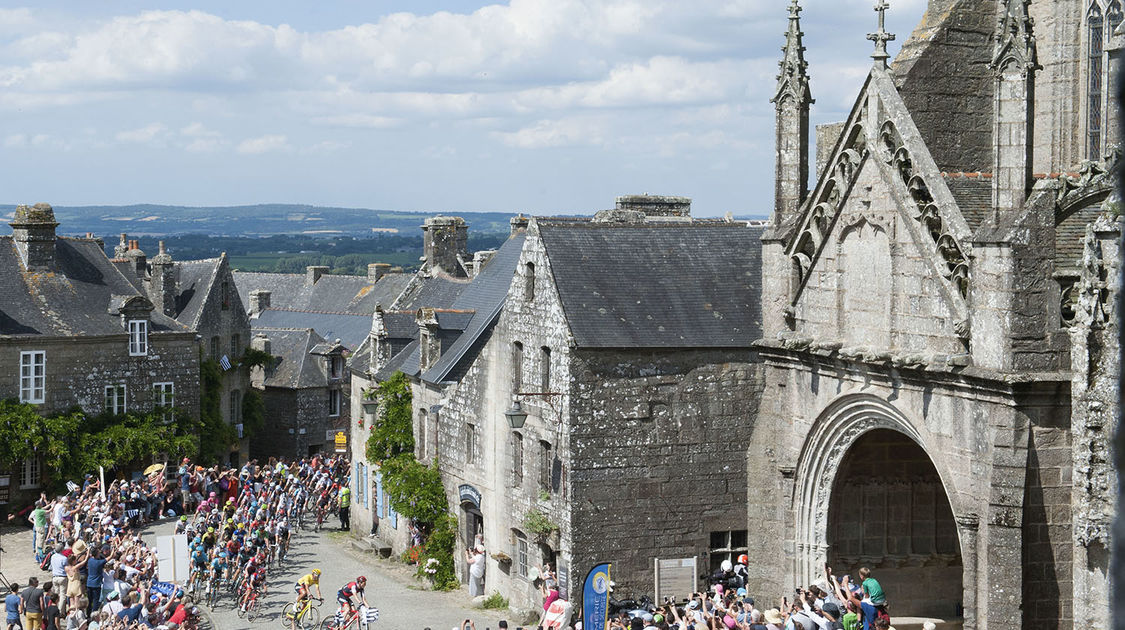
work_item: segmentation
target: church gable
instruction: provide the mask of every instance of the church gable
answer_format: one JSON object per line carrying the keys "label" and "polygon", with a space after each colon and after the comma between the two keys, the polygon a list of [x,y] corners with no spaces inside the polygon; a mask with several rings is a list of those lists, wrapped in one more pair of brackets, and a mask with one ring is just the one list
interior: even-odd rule
{"label": "church gable", "polygon": [[948,354],[963,354],[968,331],[969,245],[970,230],[885,69],[874,67],[823,175],[804,210],[798,229],[786,245],[791,270],[789,324],[797,335],[850,346]]}

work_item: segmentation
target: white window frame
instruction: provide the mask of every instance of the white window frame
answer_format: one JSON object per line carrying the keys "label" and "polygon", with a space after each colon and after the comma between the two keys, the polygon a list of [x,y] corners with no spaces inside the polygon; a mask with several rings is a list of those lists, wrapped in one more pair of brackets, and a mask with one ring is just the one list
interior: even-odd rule
{"label": "white window frame", "polygon": [[144,320],[128,320],[129,342],[129,356],[147,356],[148,344],[148,321]]}
{"label": "white window frame", "polygon": [[41,404],[45,402],[45,351],[21,351],[20,356],[20,403]]}
{"label": "white window frame", "polygon": [[127,385],[123,383],[105,386],[105,411],[117,415],[123,414],[127,413]]}
{"label": "white window frame", "polygon": [[340,389],[329,389],[328,412],[329,417],[339,417],[341,414],[341,399],[342,395]]}
{"label": "white window frame", "polygon": [[153,384],[153,406],[166,409],[163,418],[166,422],[174,419],[174,415],[171,410],[175,407],[175,387],[173,382],[162,382]]}
{"label": "white window frame", "polygon": [[23,460],[21,464],[18,477],[19,489],[33,489],[41,486],[41,463],[37,456]]}
{"label": "white window frame", "polygon": [[514,564],[516,565],[516,574],[522,579],[527,579],[529,566],[530,546],[527,536],[522,532],[517,531],[515,534]]}

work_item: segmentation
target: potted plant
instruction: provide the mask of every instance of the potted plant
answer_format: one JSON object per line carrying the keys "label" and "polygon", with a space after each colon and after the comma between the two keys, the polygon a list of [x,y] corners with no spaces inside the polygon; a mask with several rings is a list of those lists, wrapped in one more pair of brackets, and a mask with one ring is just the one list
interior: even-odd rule
{"label": "potted plant", "polygon": [[363,411],[367,414],[374,415],[378,410],[379,405],[378,394],[378,389],[374,387],[368,387],[361,390]]}

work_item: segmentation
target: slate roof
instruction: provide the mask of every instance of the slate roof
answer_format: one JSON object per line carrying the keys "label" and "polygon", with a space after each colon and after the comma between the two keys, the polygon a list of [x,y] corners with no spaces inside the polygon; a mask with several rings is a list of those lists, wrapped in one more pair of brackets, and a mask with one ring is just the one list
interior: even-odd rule
{"label": "slate roof", "polygon": [[[107,257],[97,241],[60,237],[55,241],[56,273],[28,273],[24,271],[13,239],[9,236],[0,237],[0,335],[40,335],[49,336],[116,335],[125,333],[118,315],[110,315],[110,306],[115,296],[144,296],[134,285]],[[166,331],[189,332],[187,327],[155,310],[151,314],[150,330],[155,332]]]}
{"label": "slate roof", "polygon": [[569,327],[578,348],[658,348],[747,347],[761,336],[761,237],[764,226],[721,222],[618,224],[587,222],[542,222],[538,225]]}
{"label": "slate roof", "polygon": [[393,310],[399,310],[412,311],[422,307],[439,308],[446,308],[453,304],[460,295],[470,284],[469,279],[455,278],[439,271],[433,277],[427,277],[417,274],[411,283],[393,304]]}
{"label": "slate roof", "polygon": [[1084,249],[1083,242],[1088,224],[1093,223],[1102,212],[1101,201],[1072,211],[1057,224],[1055,231],[1056,263],[1055,269],[1060,272],[1067,272],[1078,273]]}
{"label": "slate roof", "polygon": [[244,304],[250,305],[249,296],[251,291],[261,289],[271,291],[271,308],[298,310],[311,310],[372,315],[377,303],[387,308],[395,301],[412,280],[413,274],[394,273],[383,276],[377,283],[371,283],[367,276],[349,276],[325,274],[311,285],[305,274],[290,274],[247,272],[233,272],[238,293]]}
{"label": "slate roof", "polygon": [[[508,293],[526,238],[526,233],[522,232],[504,242],[489,262],[452,304],[452,309],[473,312],[472,318],[468,321],[464,330],[447,348],[443,340],[441,358],[421,377],[426,381],[436,383],[448,380],[471,362],[476,355],[498,318]],[[414,352],[401,368],[408,374],[418,374],[418,353]]]}
{"label": "slate roof", "polygon": [[278,309],[271,308],[264,311],[256,318],[251,320],[252,333],[264,328],[305,329],[311,328],[320,336],[329,341],[340,339],[342,344],[351,351],[358,348],[366,338],[371,328],[372,316],[347,313],[336,313]]}
{"label": "slate roof", "polygon": [[325,378],[315,356],[310,356],[311,350],[325,340],[312,329],[282,328],[256,328],[253,332],[265,334],[270,340],[270,352],[279,359],[272,369],[266,369],[265,386],[294,389],[326,386]]}
{"label": "slate roof", "polygon": [[984,220],[992,207],[992,183],[991,178],[982,176],[968,177],[963,174],[942,174],[966,222],[972,231],[976,231]]}
{"label": "slate roof", "polygon": [[177,288],[179,292],[176,298],[176,318],[194,329],[198,329],[199,320],[201,316],[208,296],[218,274],[222,259],[216,258],[203,260],[174,262],[177,279]]}

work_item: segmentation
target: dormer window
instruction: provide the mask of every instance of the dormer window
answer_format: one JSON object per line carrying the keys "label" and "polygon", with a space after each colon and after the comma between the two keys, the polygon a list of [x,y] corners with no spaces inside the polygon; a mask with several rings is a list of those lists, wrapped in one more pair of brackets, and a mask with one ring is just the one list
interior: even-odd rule
{"label": "dormer window", "polygon": [[344,361],[342,357],[336,356],[329,357],[329,373],[331,378],[340,378],[342,375]]}
{"label": "dormer window", "polygon": [[144,320],[128,320],[129,346],[129,352],[130,356],[146,356],[148,348],[148,321]]}

